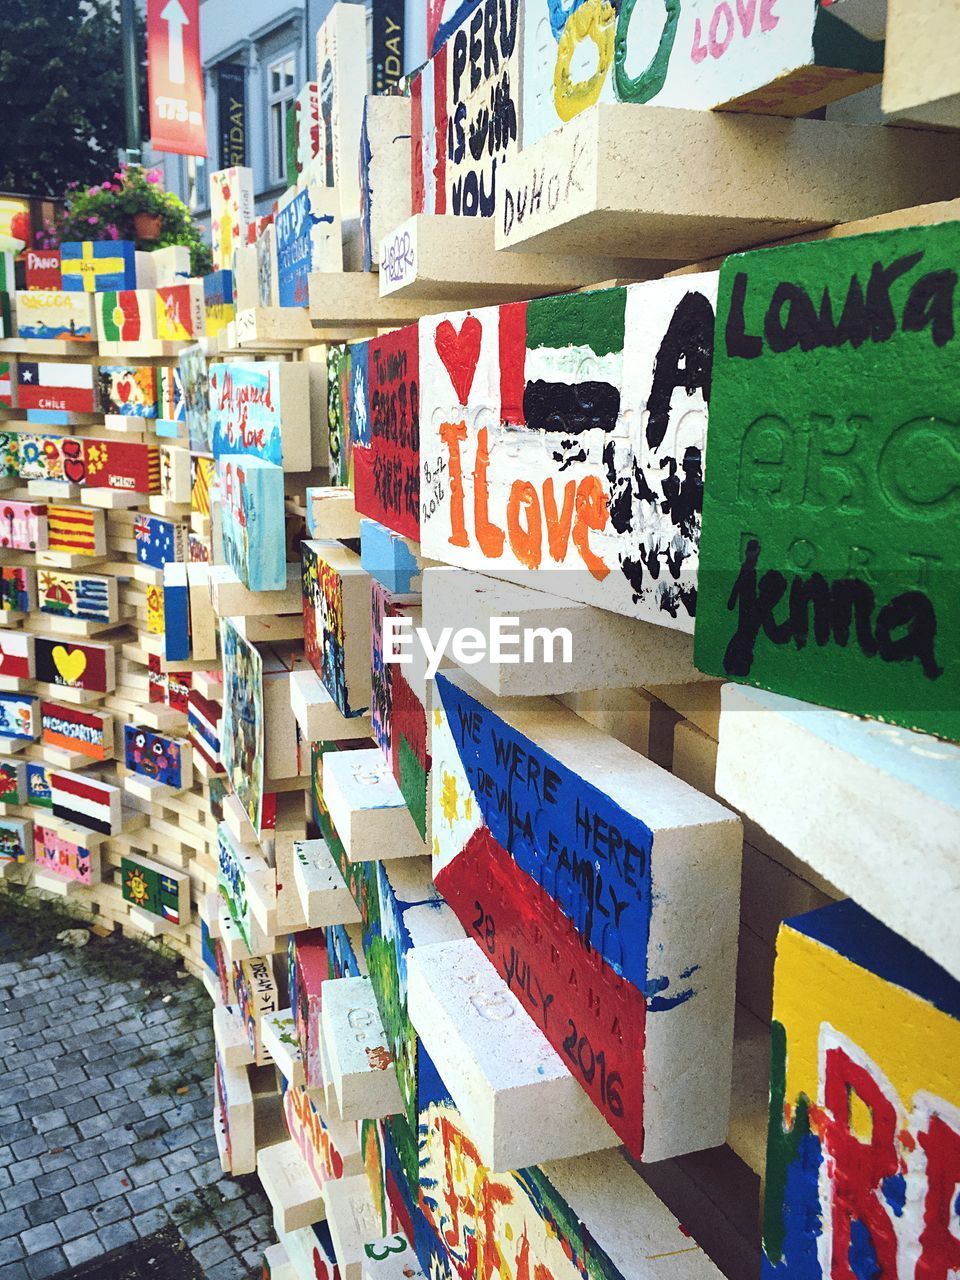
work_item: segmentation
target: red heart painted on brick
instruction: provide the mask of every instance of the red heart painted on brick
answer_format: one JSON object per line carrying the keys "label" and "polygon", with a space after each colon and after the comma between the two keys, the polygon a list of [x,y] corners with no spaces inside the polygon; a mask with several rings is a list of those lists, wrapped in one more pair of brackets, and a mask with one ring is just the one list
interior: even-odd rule
{"label": "red heart painted on brick", "polygon": [[63,470],[65,478],[72,483],[82,483],[85,478],[86,472],[85,462],[81,459],[77,459],[63,458]]}
{"label": "red heart painted on brick", "polygon": [[129,400],[132,390],[132,382],[128,379],[118,379],[116,383],[116,390],[120,402],[125,403]]}
{"label": "red heart painted on brick", "polygon": [[435,335],[436,350],[446,370],[461,405],[466,405],[478,363],[482,336],[481,322],[474,316],[468,316],[464,321],[458,334],[450,320],[443,320],[437,327]]}

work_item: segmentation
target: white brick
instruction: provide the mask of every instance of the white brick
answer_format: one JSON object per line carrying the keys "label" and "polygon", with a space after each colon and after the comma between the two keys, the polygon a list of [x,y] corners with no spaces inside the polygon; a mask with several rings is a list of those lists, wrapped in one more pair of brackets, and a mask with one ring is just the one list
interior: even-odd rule
{"label": "white brick", "polygon": [[305,1081],[304,1068],[297,1037],[296,1025],[291,1010],[289,1008],[263,1014],[260,1021],[260,1031],[264,1048],[273,1060],[276,1067],[289,1083],[295,1085],[303,1085]]}
{"label": "white brick", "polygon": [[362,1280],[362,1268],[366,1259],[365,1244],[382,1238],[379,1216],[374,1206],[366,1174],[358,1174],[329,1184],[326,1191],[327,1218],[342,1280]]}
{"label": "white brick", "polygon": [[271,1204],[279,1229],[286,1232],[307,1226],[325,1216],[324,1200],[319,1188],[309,1172],[294,1142],[289,1139],[258,1151],[256,1168],[264,1191]]}
{"label": "white brick", "polygon": [[333,822],[350,862],[392,859],[424,855],[427,850],[389,766],[378,747],[364,750],[323,753],[323,794]]}
{"label": "white brick", "polygon": [[399,1112],[402,1106],[393,1057],[388,1045],[370,979],[357,977],[330,980],[324,984],[321,1012],[322,1038],[340,1115],[343,1120],[384,1117]]}
{"label": "white brick", "polygon": [[486,1167],[501,1172],[618,1145],[619,1140],[517,999],[471,939],[414,949],[408,956],[408,1010],[417,1032],[451,1094]]}
{"label": "white brick", "polygon": [[293,877],[300,899],[308,928],[318,928],[339,923],[360,923],[360,912],[325,842],[321,839],[306,841],[297,841],[294,846]]}
{"label": "white brick", "polygon": [[[509,632],[513,638],[504,643],[504,653],[514,660],[505,663],[492,661],[489,652],[478,663],[463,664],[474,679],[498,695],[551,695],[606,688],[618,688],[653,683],[697,682],[706,678],[693,667],[693,636],[636,619],[632,619],[511,581],[468,571],[444,567],[427,569],[424,574],[423,601],[424,624],[434,641],[444,626],[474,627],[487,636],[495,619],[518,619]],[[544,641],[531,637],[533,661],[523,662],[524,633],[537,628],[570,632],[569,661],[565,661],[560,637],[552,642],[553,661],[544,661]],[[546,585],[550,578],[544,573],[538,580]]]}
{"label": "white brick", "polygon": [[306,742],[329,741],[369,737],[371,732],[370,715],[344,717],[313,668],[292,673],[290,679],[290,704],[302,737]]}
{"label": "white brick", "polygon": [[956,927],[960,896],[956,869],[960,835],[960,746],[760,690],[728,684],[723,689],[716,790],[821,875],[953,974],[960,977],[960,935]]}

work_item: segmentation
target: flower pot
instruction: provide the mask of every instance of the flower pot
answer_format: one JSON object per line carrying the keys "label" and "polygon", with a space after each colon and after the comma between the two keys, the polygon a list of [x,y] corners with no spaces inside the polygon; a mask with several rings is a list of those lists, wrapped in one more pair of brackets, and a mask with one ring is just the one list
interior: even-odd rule
{"label": "flower pot", "polygon": [[155,240],[159,238],[162,230],[162,215],[141,211],[134,215],[133,222],[137,237],[142,240]]}

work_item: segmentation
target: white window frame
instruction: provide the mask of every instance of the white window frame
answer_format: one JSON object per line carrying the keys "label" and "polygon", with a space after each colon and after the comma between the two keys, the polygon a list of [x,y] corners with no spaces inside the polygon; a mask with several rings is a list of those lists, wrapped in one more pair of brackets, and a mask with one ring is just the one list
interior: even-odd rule
{"label": "white window frame", "polygon": [[[297,87],[297,48],[290,48],[270,61],[265,70],[265,83],[267,107],[268,144],[267,148],[269,185],[273,186],[286,184],[288,180],[286,169],[286,118],[288,109],[296,99]],[[274,88],[274,75],[278,76],[278,86]]]}

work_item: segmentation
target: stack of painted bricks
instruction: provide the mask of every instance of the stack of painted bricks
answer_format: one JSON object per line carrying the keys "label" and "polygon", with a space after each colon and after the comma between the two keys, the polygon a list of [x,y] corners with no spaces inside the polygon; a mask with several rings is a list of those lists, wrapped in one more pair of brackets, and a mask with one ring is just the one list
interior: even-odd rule
{"label": "stack of painted bricks", "polygon": [[[230,271],[192,281],[186,248],[140,253],[128,242],[65,244],[57,251],[4,257],[0,391],[4,456],[3,594],[0,675],[3,704],[3,875],[70,900],[71,909],[107,929],[160,938],[198,975],[202,970],[201,924],[193,906],[216,882],[216,823],[210,812],[223,792],[218,739],[220,663],[208,582],[212,555],[208,492],[212,461],[192,455],[204,442],[188,432],[184,386],[206,397],[205,358],[232,312]],[[188,596],[195,600],[193,635],[187,634]]]}
{"label": "stack of painted bricks", "polygon": [[[248,536],[229,561],[243,581],[264,572],[263,609],[282,618],[293,570],[301,576],[305,664],[249,643],[249,613],[221,626],[229,797],[220,836],[217,1121],[225,1167],[259,1170],[280,1238],[265,1260],[272,1275],[551,1277],[948,1274],[957,1264],[960,961],[953,922],[960,829],[956,438],[953,380],[960,169],[951,137],[922,127],[960,124],[948,92],[918,76],[908,4],[891,4],[886,74],[879,3],[666,5],[662,33],[630,32],[634,5],[549,6],[468,5],[432,30],[433,56],[404,99],[358,99],[350,7],[335,8],[317,44],[323,91],[307,85],[298,103],[298,182],[237,257],[237,281],[258,282],[236,340],[301,332],[264,307],[308,312],[327,349],[327,485],[293,493],[295,437],[274,394],[274,425],[244,446],[239,397],[222,399],[221,484],[246,469],[235,503]],[[287,681],[308,800],[264,830],[264,799],[280,781],[266,759],[290,727],[269,680]],[[571,633],[572,661],[493,661],[483,642],[498,619]],[[310,538],[278,547],[281,492],[288,526],[305,513]],[[435,680],[426,674],[446,628],[476,630],[453,641]],[[924,42],[944,14],[937,5],[923,12]],[[359,134],[361,194],[351,190]]]}
{"label": "stack of painted bricks", "polygon": [[[274,414],[243,441],[252,372],[216,401],[224,519],[247,532],[223,550],[251,594],[222,633],[226,770],[217,931],[217,1125],[225,1168],[259,1171],[280,1238],[265,1260],[273,1276],[627,1276],[947,1274],[956,1264],[958,955],[953,920],[960,820],[956,559],[956,412],[947,369],[954,333],[958,204],[960,170],[951,138],[922,127],[960,124],[948,94],[916,74],[917,45],[934,43],[944,7],[925,8],[921,43],[905,3],[892,4],[885,76],[882,5],[865,0],[802,6],[696,3],[665,7],[662,32],[630,31],[637,5],[514,3],[430,10],[431,58],[405,98],[361,98],[362,12],[338,5],[318,38],[319,86],[305,86],[296,113],[298,183],[237,253],[237,344],[300,344],[306,302],[328,373],[326,485],[296,490],[298,438],[275,374],[259,373]],[[491,661],[481,640],[499,618],[571,633],[573,661]],[[295,573],[301,577],[305,660],[249,642],[254,603],[283,622]],[[275,683],[288,686],[306,806],[273,763],[291,728]],[[434,679],[426,671],[446,628],[467,629]],[[738,256],[738,251],[791,236],[813,242]],[[311,534],[298,548],[290,532],[304,514]]]}
{"label": "stack of painted bricks", "polygon": [[[219,891],[200,900],[217,1045],[215,1121],[225,1169],[259,1172],[280,1237],[265,1261],[275,1277],[585,1277],[948,1276],[959,1267],[960,961],[955,927],[960,808],[957,549],[960,520],[954,364],[960,164],[949,129],[960,125],[946,4],[692,0],[659,5],[466,3],[428,8],[431,57],[406,98],[364,98],[363,8],[338,4],[318,37],[319,86],[306,86],[297,104],[297,183],[267,219],[252,220],[244,170],[213,175],[215,250],[234,270],[237,312],[209,369],[210,592],[189,590],[193,645],[218,614],[222,683],[191,649],[204,696],[223,703],[219,762],[229,787],[215,841]],[[498,619],[571,634],[572,657],[493,661],[482,642]],[[210,888],[211,857],[198,855],[196,885]],[[427,674],[449,627],[442,671]]]}

